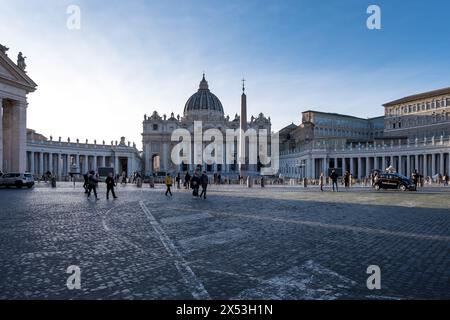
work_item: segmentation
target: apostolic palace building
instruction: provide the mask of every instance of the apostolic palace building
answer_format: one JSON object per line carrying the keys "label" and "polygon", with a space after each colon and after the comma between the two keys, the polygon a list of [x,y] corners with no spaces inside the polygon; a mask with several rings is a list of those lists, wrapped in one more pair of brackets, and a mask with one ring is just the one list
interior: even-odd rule
{"label": "apostolic palace building", "polygon": [[284,177],[317,179],[323,171],[327,175],[330,169],[335,168],[340,172],[348,171],[356,178],[367,177],[373,169],[384,170],[391,166],[399,173],[409,176],[414,170],[418,170],[422,175],[431,177],[450,173],[450,88],[448,88],[410,96],[384,104],[384,116],[370,119],[363,119],[345,115],[310,111],[303,112],[302,123],[298,126],[292,124],[280,131],[280,172]]}
{"label": "apostolic palace building", "polygon": [[[189,163],[173,164],[171,157],[172,150],[177,143],[170,138],[175,129],[184,129],[193,133],[196,121],[202,121],[202,131],[212,128],[217,129],[223,133],[228,129],[250,129],[271,131],[271,120],[262,114],[247,121],[247,99],[244,86],[241,98],[241,113],[232,119],[225,115],[221,101],[210,90],[204,75],[198,89],[186,102],[182,116],[173,114],[160,116],[156,111],[149,116],[145,115],[143,123],[143,152],[139,151],[134,143],[126,142],[124,136],[118,141],[104,142],[76,141],[48,138],[27,128],[27,95],[35,91],[38,85],[26,74],[25,58],[19,53],[16,64],[7,55],[8,48],[0,44],[0,169],[4,172],[30,172],[39,177],[48,171],[62,179],[73,173],[82,173],[102,167],[113,167],[116,174],[124,173],[129,176],[136,171],[146,174],[166,172],[175,173],[197,169],[198,164]],[[410,96],[384,104],[384,116],[368,119],[363,119],[352,116],[308,110],[302,113],[301,125],[292,124],[279,131],[279,174],[284,177],[317,179],[322,172],[327,175],[332,168],[341,173],[348,171],[356,178],[366,177],[375,169],[384,170],[390,166],[400,173],[408,176],[416,169],[423,175],[431,177],[450,173],[450,88]],[[239,146],[233,149],[233,163],[220,164],[202,162],[200,166],[209,173],[220,173],[224,175],[236,175],[243,172],[237,161]],[[260,171],[259,160],[257,165],[247,166],[245,171],[247,175],[258,176]],[[273,140],[268,139],[269,149]]]}

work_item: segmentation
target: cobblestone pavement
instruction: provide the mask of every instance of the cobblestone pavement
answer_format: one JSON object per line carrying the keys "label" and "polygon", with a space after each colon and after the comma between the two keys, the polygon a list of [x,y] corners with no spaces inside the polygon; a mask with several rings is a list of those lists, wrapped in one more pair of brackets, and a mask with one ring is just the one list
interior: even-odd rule
{"label": "cobblestone pavement", "polygon": [[[355,188],[338,193],[320,191],[316,188],[286,187],[275,186],[249,189],[239,186],[211,186],[207,200],[194,199],[188,191],[175,189],[173,198],[165,198],[162,187],[138,189],[134,186],[118,187],[119,199],[106,201],[102,186],[99,201],[87,200],[80,187],[62,183],[54,190],[42,184],[31,190],[0,189],[0,299],[356,299],[450,299],[450,189],[428,188],[415,192],[377,192],[363,188]],[[368,265],[378,265],[381,269],[381,290],[369,290],[366,285]],[[81,290],[69,290],[66,285],[69,275],[66,271],[70,265],[79,266],[81,271]]]}

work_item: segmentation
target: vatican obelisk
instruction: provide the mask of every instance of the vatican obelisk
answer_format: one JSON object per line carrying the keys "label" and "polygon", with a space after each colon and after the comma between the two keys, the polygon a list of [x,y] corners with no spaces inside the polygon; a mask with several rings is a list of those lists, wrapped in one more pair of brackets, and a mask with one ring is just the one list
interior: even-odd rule
{"label": "vatican obelisk", "polygon": [[239,158],[239,169],[241,178],[246,176],[246,144],[245,133],[247,129],[247,101],[245,91],[245,79],[242,80],[243,83],[241,99],[240,125],[240,129]]}

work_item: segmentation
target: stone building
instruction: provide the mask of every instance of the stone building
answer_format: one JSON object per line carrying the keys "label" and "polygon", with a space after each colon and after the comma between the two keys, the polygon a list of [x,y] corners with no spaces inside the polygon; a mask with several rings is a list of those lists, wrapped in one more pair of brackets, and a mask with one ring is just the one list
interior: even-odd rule
{"label": "stone building", "polygon": [[[200,167],[204,170],[210,173],[217,172],[223,175],[238,174],[240,169],[238,165],[238,154],[239,146],[235,145],[233,154],[234,162],[222,164],[216,163],[195,163],[194,158],[194,145],[192,145],[193,152],[190,163],[175,165],[171,158],[172,149],[179,142],[175,141],[171,141],[172,132],[180,128],[188,130],[193,136],[194,132],[194,121],[201,121],[203,132],[212,128],[220,130],[224,137],[227,129],[231,129],[236,130],[242,127],[240,116],[237,113],[233,119],[225,115],[223,106],[219,98],[210,91],[208,83],[204,74],[197,92],[192,95],[187,101],[184,107],[183,116],[176,115],[172,112],[169,117],[165,114],[161,116],[155,110],[151,116],[145,115],[143,123],[143,149],[145,173],[150,174],[161,172],[165,172],[176,173],[174,172],[192,171]],[[251,117],[250,121],[244,121],[247,125],[247,129],[253,129],[257,130],[266,129],[269,136],[271,132],[271,125],[270,118],[266,118],[261,112],[257,117]],[[241,113],[246,120],[247,109],[246,108],[247,98],[244,91],[241,97]],[[248,167],[248,174],[258,174],[259,168],[257,165]],[[223,153],[225,159],[227,150],[224,145]],[[206,146],[209,142],[204,143]]]}
{"label": "stone building", "polygon": [[54,141],[52,137],[48,138],[28,128],[27,134],[26,157],[26,170],[36,176],[42,176],[48,171],[62,180],[67,179],[71,173],[82,174],[92,170],[97,171],[101,167],[105,167],[114,168],[115,174],[125,174],[129,177],[135,172],[141,172],[141,156],[134,143],[126,142],[123,136],[120,141],[112,141],[106,144],[104,140],[99,144],[95,139],[92,144],[87,140],[81,143],[78,139],[72,142],[69,137],[66,141],[62,141],[61,137]]}
{"label": "stone building", "polygon": [[28,106],[27,99],[27,95],[36,90],[37,85],[27,74],[25,70],[26,67],[24,58],[20,52],[16,64],[8,57],[7,52],[9,49],[0,44],[0,170],[5,172],[18,171],[24,172],[26,169],[26,132],[27,110]]}
{"label": "stone building", "polygon": [[408,137],[413,139],[417,138],[422,139],[429,137],[441,138],[440,136],[448,137],[450,134],[450,88],[447,88],[410,96],[384,104],[385,112],[385,135],[393,137]]}
{"label": "stone building", "polygon": [[356,178],[367,177],[374,169],[383,170],[390,166],[394,167],[399,173],[409,176],[414,169],[426,176],[436,176],[450,173],[450,144],[449,89],[441,89],[404,98],[385,104],[385,116],[369,119],[364,119],[343,115],[311,111],[307,111],[303,113],[302,123],[298,126],[292,124],[280,131],[280,174],[286,177],[317,179],[322,171],[326,176],[333,167],[340,172],[348,171]]}

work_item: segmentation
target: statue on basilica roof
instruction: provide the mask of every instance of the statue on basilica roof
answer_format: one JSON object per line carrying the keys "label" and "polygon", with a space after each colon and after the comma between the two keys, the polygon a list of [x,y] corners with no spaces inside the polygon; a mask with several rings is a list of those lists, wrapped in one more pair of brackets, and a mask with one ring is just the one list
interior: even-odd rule
{"label": "statue on basilica roof", "polygon": [[26,57],[23,56],[22,52],[19,52],[17,60],[17,66],[23,71],[25,71],[26,67],[26,65],[25,61]]}

